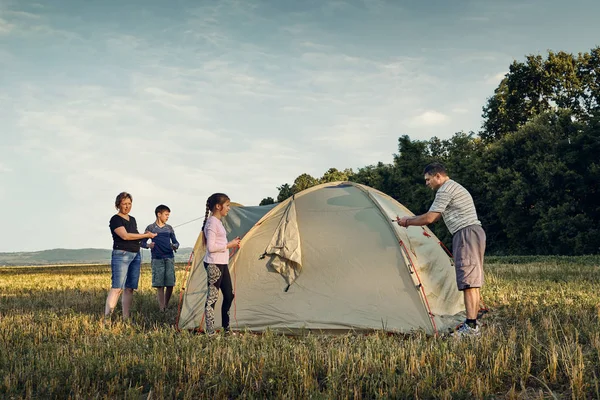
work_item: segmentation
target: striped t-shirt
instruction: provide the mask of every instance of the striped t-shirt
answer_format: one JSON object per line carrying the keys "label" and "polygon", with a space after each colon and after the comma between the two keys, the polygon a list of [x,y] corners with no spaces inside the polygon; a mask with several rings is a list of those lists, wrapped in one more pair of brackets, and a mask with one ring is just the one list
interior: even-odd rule
{"label": "striped t-shirt", "polygon": [[472,197],[468,191],[461,185],[453,180],[449,179],[439,188],[436,194],[435,199],[429,210],[431,212],[436,212],[441,213],[445,223],[452,235],[464,227],[472,225],[482,225],[478,218]]}

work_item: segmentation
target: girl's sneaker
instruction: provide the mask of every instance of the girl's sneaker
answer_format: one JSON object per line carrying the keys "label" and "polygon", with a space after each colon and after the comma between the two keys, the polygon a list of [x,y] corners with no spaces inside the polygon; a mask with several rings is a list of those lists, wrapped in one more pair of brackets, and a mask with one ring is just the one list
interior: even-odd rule
{"label": "girl's sneaker", "polygon": [[236,336],[239,334],[236,332],[230,330],[232,329],[225,329],[224,332],[226,336]]}

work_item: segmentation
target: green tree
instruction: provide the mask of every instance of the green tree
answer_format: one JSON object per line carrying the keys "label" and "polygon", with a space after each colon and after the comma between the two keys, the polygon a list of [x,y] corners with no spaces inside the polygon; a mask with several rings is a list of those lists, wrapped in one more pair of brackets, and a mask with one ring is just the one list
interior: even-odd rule
{"label": "green tree", "polygon": [[433,157],[431,152],[430,143],[427,141],[412,141],[407,135],[403,135],[398,140],[398,153],[394,155],[393,172],[387,185],[387,193],[396,199],[416,214],[421,214],[427,211],[429,203],[433,200],[433,194],[430,189],[425,186],[424,181],[423,169],[428,164],[434,161],[443,161],[443,159]]}
{"label": "green tree", "polygon": [[339,181],[349,181],[354,174],[352,169],[347,169],[340,171],[335,168],[330,168],[319,180],[320,183],[334,182]]}
{"label": "green tree", "polygon": [[380,162],[377,164],[359,168],[357,173],[350,178],[354,182],[369,186],[387,193],[387,186],[393,169],[393,165]]}
{"label": "green tree", "polygon": [[569,111],[542,113],[515,132],[507,135],[490,146],[486,156],[487,170],[484,175],[486,201],[490,203],[500,227],[493,227],[497,234],[490,247],[493,251],[526,254],[582,254],[599,251],[598,224],[600,219],[597,202],[590,199],[590,194],[597,199],[598,183],[598,170],[597,153],[600,149],[599,130],[574,120]]}
{"label": "green tree", "polygon": [[267,198],[263,198],[259,204],[260,206],[274,204],[275,202],[275,200],[271,197],[265,197]]}
{"label": "green tree", "polygon": [[494,96],[488,100],[488,104],[484,108],[483,116],[485,120],[484,125],[484,130],[481,134],[482,138],[487,141],[498,139],[510,132],[514,132],[534,115],[550,109],[550,101],[551,89],[549,80],[545,79],[544,62],[540,55],[528,55],[525,62],[514,61],[509,68],[509,71],[496,90]]}
{"label": "green tree", "polygon": [[277,198],[277,202],[281,202],[292,196],[294,194],[289,184],[286,183],[276,188],[279,192]]}
{"label": "green tree", "polygon": [[595,119],[600,113],[600,45],[589,52],[589,53],[580,54],[577,72],[582,87],[581,94],[581,106],[588,117],[593,121],[590,122],[594,123]]}
{"label": "green tree", "polygon": [[295,194],[318,184],[319,184],[319,180],[304,172],[295,179],[291,189],[294,195]]}
{"label": "green tree", "polygon": [[600,103],[600,84],[598,78],[600,74],[600,46],[587,53],[576,55],[564,52],[555,53],[550,51],[546,59],[539,55],[529,55],[524,62],[515,61],[510,65],[509,71],[483,109],[484,124],[480,137],[487,142],[497,140],[509,133],[516,131],[534,116],[550,110],[569,109],[576,120],[586,120],[593,117],[598,111]]}

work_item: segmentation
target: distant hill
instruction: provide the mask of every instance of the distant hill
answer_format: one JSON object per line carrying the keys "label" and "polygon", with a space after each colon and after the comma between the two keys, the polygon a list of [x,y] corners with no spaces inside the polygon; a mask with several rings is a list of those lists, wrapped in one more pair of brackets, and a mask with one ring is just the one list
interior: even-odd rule
{"label": "distant hill", "polygon": [[[108,249],[100,249],[89,248],[85,249],[54,249],[32,252],[22,252],[0,253],[0,266],[29,265],[68,264],[109,264],[112,250]],[[192,248],[180,248],[175,255],[175,262],[187,262],[189,258]],[[142,257],[143,263],[149,263],[151,258],[149,250],[142,249]]]}

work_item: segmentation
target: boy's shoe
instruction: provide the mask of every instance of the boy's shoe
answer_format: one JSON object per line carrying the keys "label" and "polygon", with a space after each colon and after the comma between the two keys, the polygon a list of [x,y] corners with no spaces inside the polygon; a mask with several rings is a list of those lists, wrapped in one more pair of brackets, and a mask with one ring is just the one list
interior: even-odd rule
{"label": "boy's shoe", "polygon": [[459,328],[453,333],[452,334],[453,337],[478,337],[481,335],[481,331],[478,323],[475,328],[470,327],[466,322],[462,324],[461,324]]}
{"label": "boy's shoe", "polygon": [[101,325],[104,327],[108,327],[112,325],[112,314],[106,314],[102,317],[101,321]]}

